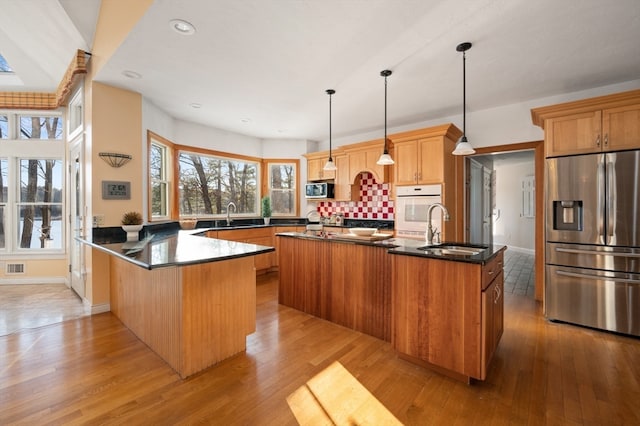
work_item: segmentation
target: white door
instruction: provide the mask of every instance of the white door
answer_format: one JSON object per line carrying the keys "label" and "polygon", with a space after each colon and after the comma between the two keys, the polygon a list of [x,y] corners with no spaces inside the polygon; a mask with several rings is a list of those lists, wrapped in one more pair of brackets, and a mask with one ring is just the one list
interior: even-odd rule
{"label": "white door", "polygon": [[70,276],[71,288],[82,298],[84,298],[85,292],[85,276],[84,253],[82,245],[75,237],[85,238],[85,230],[83,170],[83,138],[82,136],[72,143],[71,147],[69,163],[69,177],[70,199],[69,211],[70,235],[68,240],[70,249]]}
{"label": "white door", "polygon": [[470,193],[469,198],[469,223],[469,242],[479,244],[483,242],[483,206],[482,202],[483,194],[483,166],[478,162],[470,158],[469,168],[470,172],[469,189]]}
{"label": "white door", "polygon": [[482,243],[486,245],[491,245],[493,241],[492,217],[493,203],[492,169],[491,170],[483,166],[483,181],[482,204],[483,215],[482,232]]}

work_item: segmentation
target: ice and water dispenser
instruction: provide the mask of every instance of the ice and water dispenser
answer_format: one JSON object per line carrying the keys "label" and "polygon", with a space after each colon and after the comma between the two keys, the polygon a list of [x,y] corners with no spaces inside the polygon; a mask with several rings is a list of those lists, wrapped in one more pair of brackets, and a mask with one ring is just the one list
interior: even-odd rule
{"label": "ice and water dispenser", "polygon": [[566,230],[581,231],[583,222],[583,204],[582,200],[553,200],[553,230]]}

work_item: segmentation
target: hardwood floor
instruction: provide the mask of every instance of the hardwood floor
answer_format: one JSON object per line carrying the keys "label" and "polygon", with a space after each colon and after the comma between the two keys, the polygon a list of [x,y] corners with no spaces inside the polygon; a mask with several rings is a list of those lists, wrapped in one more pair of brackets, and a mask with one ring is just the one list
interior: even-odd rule
{"label": "hardwood floor", "polygon": [[183,381],[172,369],[142,343],[110,313],[81,318],[0,337],[0,424],[195,424],[295,425],[296,421],[286,402],[287,396],[334,361],[338,361],[402,422],[407,425],[478,424],[640,424],[640,340],[568,325],[545,322],[537,303],[527,296],[505,294],[505,331],[485,382],[468,386],[398,359],[389,343],[327,322],[277,304],[277,275],[271,274],[258,279],[257,332],[247,338],[247,351]]}
{"label": "hardwood floor", "polygon": [[25,329],[39,327],[81,317],[90,314],[90,309],[84,306],[80,297],[72,290],[64,284],[18,284],[14,285],[0,285],[0,336],[16,332]]}

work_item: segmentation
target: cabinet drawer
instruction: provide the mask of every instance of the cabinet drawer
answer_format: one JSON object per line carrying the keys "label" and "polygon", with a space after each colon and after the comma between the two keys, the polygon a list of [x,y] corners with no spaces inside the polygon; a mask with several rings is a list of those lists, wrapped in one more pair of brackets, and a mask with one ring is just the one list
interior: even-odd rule
{"label": "cabinet drawer", "polygon": [[482,288],[484,291],[499,274],[503,269],[504,264],[503,259],[503,251],[500,251],[496,256],[483,267],[482,274]]}

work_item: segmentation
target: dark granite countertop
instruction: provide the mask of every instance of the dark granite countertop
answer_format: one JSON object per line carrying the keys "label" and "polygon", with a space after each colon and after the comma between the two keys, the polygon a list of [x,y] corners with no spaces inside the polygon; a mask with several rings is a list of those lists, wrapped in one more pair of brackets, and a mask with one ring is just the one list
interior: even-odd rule
{"label": "dark granite countertop", "polygon": [[180,231],[169,233],[152,235],[138,242],[115,242],[101,243],[79,240],[84,243],[147,269],[195,264],[227,260],[235,258],[255,255],[275,251],[274,247],[208,238],[203,235],[208,229],[196,229],[189,231]]}
{"label": "dark granite countertop", "polygon": [[[404,255],[460,262],[485,264],[507,247],[500,245],[483,246],[465,243],[445,242],[428,247],[433,250],[421,250],[427,245],[424,241],[402,238],[392,238],[376,241],[359,240],[357,239],[349,240],[336,238],[330,234],[323,236],[319,236],[297,232],[286,232],[275,234],[278,236],[322,241],[364,245],[383,247],[388,249],[388,253],[396,255]],[[476,254],[452,254],[442,250],[445,246],[474,247],[483,247],[483,252]]]}

